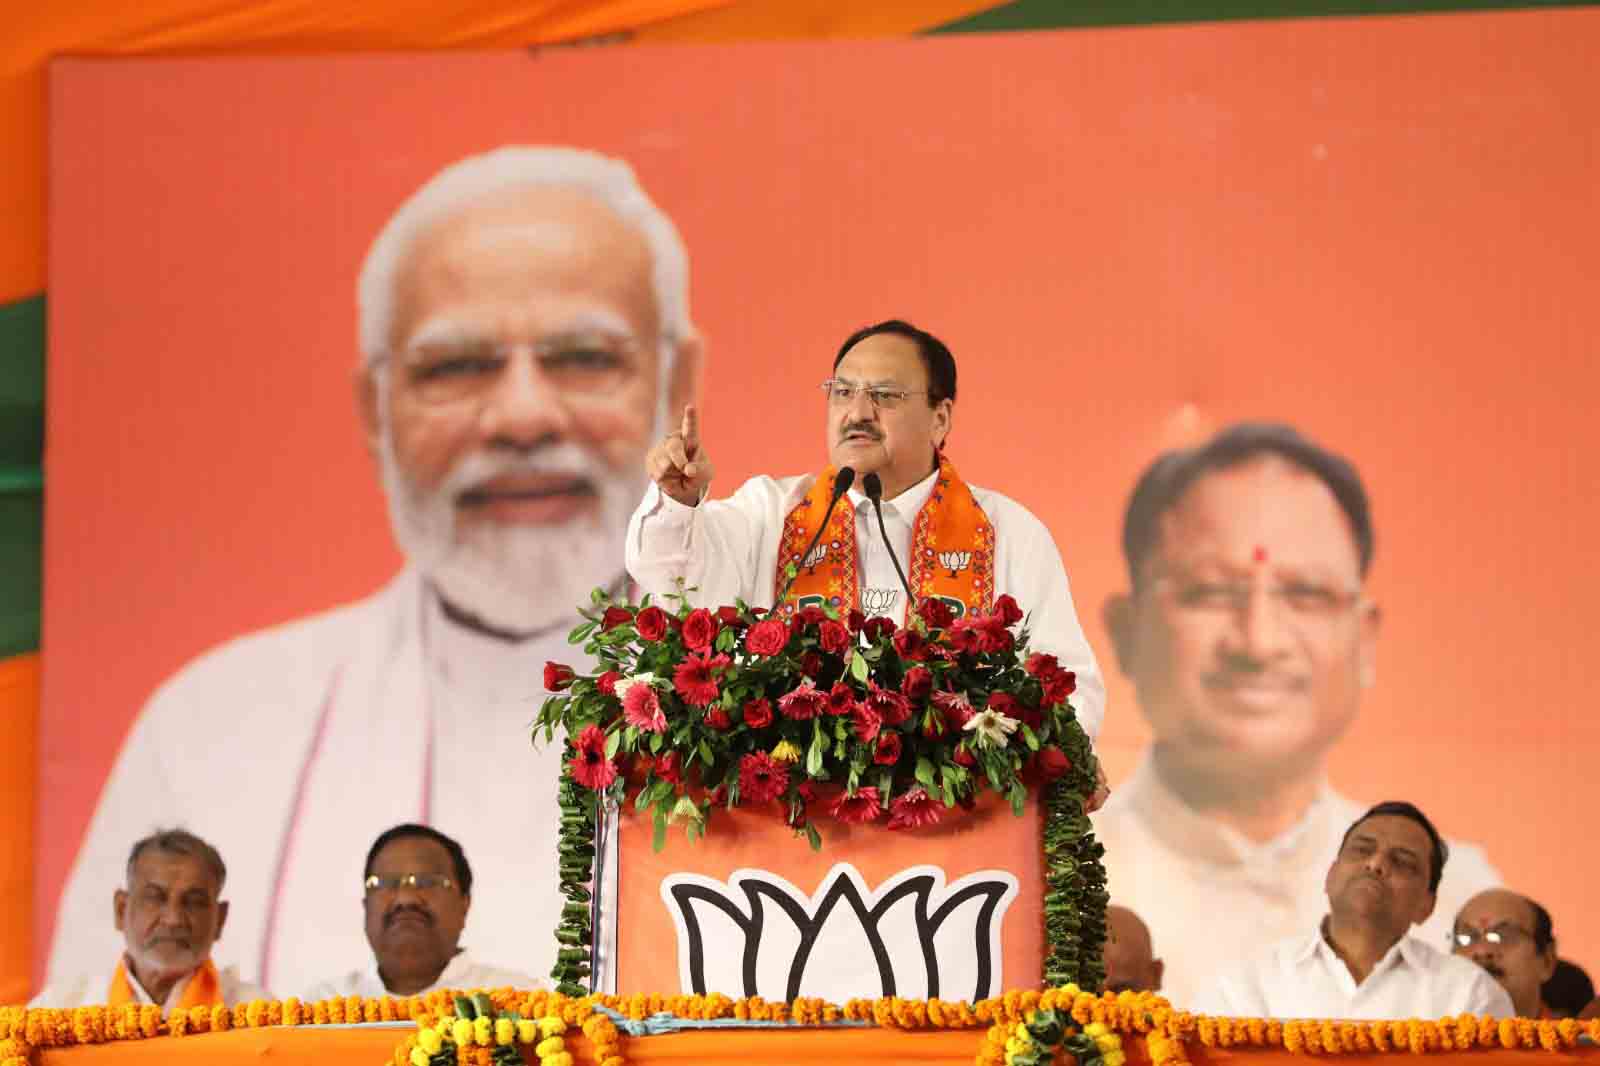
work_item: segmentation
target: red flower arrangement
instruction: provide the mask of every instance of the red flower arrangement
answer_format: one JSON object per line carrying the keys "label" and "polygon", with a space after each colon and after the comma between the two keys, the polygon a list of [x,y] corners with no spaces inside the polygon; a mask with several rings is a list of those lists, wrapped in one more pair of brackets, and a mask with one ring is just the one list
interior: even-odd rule
{"label": "red flower arrangement", "polygon": [[692,837],[707,827],[717,803],[748,808],[771,804],[817,847],[821,840],[816,814],[859,825],[883,820],[894,831],[934,825],[987,790],[1005,795],[1020,813],[1028,789],[1024,780],[1055,781],[1088,767],[1081,791],[1092,789],[1093,757],[1069,700],[1076,681],[1050,654],[1029,653],[1023,612],[1010,596],[1000,596],[991,612],[958,617],[946,601],[924,600],[907,625],[807,606],[787,621],[743,605],[665,611],[660,606],[598,600],[570,639],[588,652],[602,672],[587,677],[560,663],[546,666],[548,697],[537,720],[549,738],[560,728],[573,740],[568,760],[571,776],[581,786],[622,801],[627,788],[637,809],[654,817],[659,843],[669,821],[683,821]]}

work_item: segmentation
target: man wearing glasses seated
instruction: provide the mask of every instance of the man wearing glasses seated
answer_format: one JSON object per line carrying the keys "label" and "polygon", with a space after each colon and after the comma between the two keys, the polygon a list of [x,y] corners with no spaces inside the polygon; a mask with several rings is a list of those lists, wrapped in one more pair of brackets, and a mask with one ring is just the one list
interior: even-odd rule
{"label": "man wearing glasses seated", "polygon": [[1510,998],[1484,971],[1434,947],[1409,931],[1431,914],[1449,850],[1428,818],[1411,803],[1391,801],[1376,805],[1348,828],[1324,880],[1328,910],[1315,930],[1302,932],[1226,969],[1193,1004],[1195,1012],[1228,1017],[1339,1019],[1437,1018],[1465,1014],[1507,1017],[1513,1013]]}
{"label": "man wearing glasses seated", "polygon": [[1505,889],[1491,889],[1475,895],[1456,915],[1452,935],[1453,951],[1479,965],[1506,990],[1519,1018],[1555,1018],[1542,999],[1542,987],[1556,971],[1557,954],[1552,921],[1548,911],[1535,901]]}
{"label": "man wearing glasses seated", "polygon": [[366,937],[374,956],[369,965],[313,987],[303,998],[308,1001],[351,996],[369,997],[421,995],[438,989],[465,990],[511,986],[522,989],[547,987],[549,983],[517,971],[485,964],[471,957],[459,944],[471,904],[472,872],[462,848],[455,840],[429,827],[403,823],[382,833],[370,848],[365,866],[363,905]]}
{"label": "man wearing glasses seated", "polygon": [[[696,411],[686,406],[679,428],[657,444],[646,460],[652,482],[629,525],[626,563],[633,578],[655,597],[676,592],[680,579],[697,606],[715,607],[741,600],[755,607],[772,607],[783,591],[782,612],[813,606],[887,617],[902,625],[923,600],[938,599],[956,616],[991,609],[999,594],[1010,594],[1028,615],[1033,650],[1055,655],[1061,668],[1077,674],[1073,707],[1090,738],[1097,734],[1105,705],[1102,678],[1078,620],[1059,551],[1043,523],[1012,499],[966,483],[945,452],[956,404],[956,366],[951,352],[938,338],[904,321],[890,320],[856,331],[840,347],[819,398],[829,462],[820,474],[784,478],[754,477],[726,500],[705,500],[714,472],[700,436]],[[847,466],[855,473],[846,496],[828,516],[835,479]],[[864,483],[870,474],[881,481],[882,533]]]}

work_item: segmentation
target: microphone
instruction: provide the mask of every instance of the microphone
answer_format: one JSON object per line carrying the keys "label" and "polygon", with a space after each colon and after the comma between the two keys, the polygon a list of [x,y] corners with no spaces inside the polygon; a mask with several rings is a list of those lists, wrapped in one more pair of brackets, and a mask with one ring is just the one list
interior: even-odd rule
{"label": "microphone", "polygon": [[881,506],[882,488],[881,481],[877,473],[868,473],[863,480],[863,490],[872,504],[883,541],[887,551],[908,597],[905,617],[910,620],[912,611],[916,608],[915,598],[900,562],[896,556],[887,534]]}
{"label": "microphone", "polygon": [[[827,528],[829,520],[839,501],[854,483],[855,475],[853,468],[847,466],[839,469],[834,478],[830,500],[823,518],[816,533],[800,556],[800,563],[807,559]],[[798,576],[798,563],[794,572],[789,575],[774,603],[773,611],[779,610],[790,588]]]}

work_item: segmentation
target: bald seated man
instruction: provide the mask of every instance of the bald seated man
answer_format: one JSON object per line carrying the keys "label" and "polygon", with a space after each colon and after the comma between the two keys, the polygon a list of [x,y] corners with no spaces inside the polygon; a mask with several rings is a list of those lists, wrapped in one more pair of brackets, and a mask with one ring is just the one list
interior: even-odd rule
{"label": "bald seated man", "polygon": [[1154,956],[1150,932],[1145,924],[1133,910],[1112,904],[1106,911],[1108,935],[1104,946],[1105,990],[1116,993],[1124,991],[1160,991],[1165,964]]}
{"label": "bald seated man", "polygon": [[1531,899],[1507,889],[1489,889],[1472,896],[1456,915],[1452,939],[1454,953],[1470,959],[1493,977],[1510,997],[1517,1016],[1527,1018],[1551,1018],[1541,997],[1542,985],[1556,972],[1557,952],[1552,920],[1546,908]]}

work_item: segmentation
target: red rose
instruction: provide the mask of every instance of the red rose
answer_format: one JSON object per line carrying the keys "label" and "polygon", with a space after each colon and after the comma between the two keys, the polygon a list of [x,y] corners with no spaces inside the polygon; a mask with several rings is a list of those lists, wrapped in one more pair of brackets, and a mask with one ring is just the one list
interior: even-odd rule
{"label": "red rose", "polygon": [[868,642],[874,642],[884,636],[892,636],[897,630],[896,624],[892,619],[881,616],[876,616],[866,622],[864,630]]}
{"label": "red rose", "polygon": [[983,619],[977,626],[980,650],[985,653],[1005,652],[1014,647],[1015,639],[1011,632],[1005,627],[997,615],[992,615]]}
{"label": "red rose", "polygon": [[881,765],[892,765],[898,761],[902,752],[902,743],[898,732],[887,730],[879,733],[876,739],[876,748],[874,754],[874,762]]}
{"label": "red rose", "polygon": [[615,686],[617,681],[621,680],[622,675],[615,671],[606,671],[597,680],[597,689],[606,696],[616,697]]}
{"label": "red rose", "polygon": [[806,676],[814,679],[821,671],[823,667],[823,661],[820,655],[813,651],[808,651],[801,657],[799,665],[801,672]]}
{"label": "red rose", "polygon": [[641,638],[647,641],[654,642],[661,640],[665,636],[668,627],[666,614],[659,607],[651,606],[639,612],[635,622],[637,630]]}
{"label": "red rose", "polygon": [[544,668],[544,686],[547,691],[554,692],[562,691],[569,687],[576,676],[575,671],[569,666],[547,661]]}
{"label": "red rose", "polygon": [[745,635],[745,647],[751,654],[762,656],[771,656],[780,652],[788,642],[789,634],[787,626],[780,620],[775,618],[769,618],[755,624]]}
{"label": "red rose", "polygon": [[704,652],[710,650],[720,627],[716,618],[707,609],[694,609],[684,621],[682,633],[685,646],[691,651]]}
{"label": "red rose", "polygon": [[853,690],[842,681],[834,684],[828,694],[828,713],[836,715],[849,713],[855,704],[855,696]]}
{"label": "red rose", "polygon": [[1056,672],[1045,684],[1045,705],[1052,706],[1065,702],[1076,690],[1076,676],[1074,671],[1062,670]]}
{"label": "red rose", "polygon": [[715,613],[718,620],[725,626],[737,626],[740,622],[739,613],[737,608],[731,605],[725,605],[718,608]]}
{"label": "red rose", "polygon": [[907,659],[920,659],[924,642],[922,635],[914,629],[906,628],[893,633],[892,643],[898,655]]}
{"label": "red rose", "polygon": [[819,642],[824,650],[836,654],[843,654],[850,645],[850,634],[847,628],[838,622],[831,620],[825,620],[820,624],[819,633]]}
{"label": "red rose", "polygon": [[601,630],[608,631],[633,620],[633,615],[628,609],[617,606],[612,606],[605,609],[601,622]]}
{"label": "red rose", "polygon": [[1037,652],[1028,656],[1023,668],[1027,674],[1044,682],[1058,670],[1058,662],[1055,656],[1051,654]]}
{"label": "red rose", "polygon": [[803,626],[808,625],[817,625],[830,620],[822,608],[815,606],[809,606],[800,610],[796,617],[799,624]]}
{"label": "red rose", "polygon": [[718,706],[707,711],[704,717],[704,723],[709,728],[721,731],[729,728],[732,723],[725,708]]}
{"label": "red rose", "polygon": [[1005,626],[1010,626],[1022,621],[1024,615],[1014,598],[1008,594],[1003,594],[996,599],[994,607],[995,614],[999,616]]}
{"label": "red rose", "polygon": [[852,609],[848,612],[847,623],[850,632],[855,633],[861,632],[866,622],[866,618],[860,610],[856,609]]}
{"label": "red rose", "polygon": [[1013,697],[1003,692],[992,693],[987,702],[987,708],[1014,719],[1021,720],[1023,716],[1021,707]]}
{"label": "red rose", "polygon": [[917,608],[918,614],[930,630],[948,627],[955,619],[954,613],[948,605],[936,597],[926,597]]}
{"label": "red rose", "polygon": [[928,696],[932,689],[933,680],[931,672],[927,668],[918,666],[913,668],[906,673],[901,683],[901,691],[909,700],[918,701]]}
{"label": "red rose", "polygon": [[960,766],[969,768],[975,765],[976,760],[972,753],[964,745],[957,748],[952,757],[953,762]]}
{"label": "red rose", "polygon": [[675,785],[682,783],[682,770],[681,757],[677,751],[668,751],[656,757],[654,768],[655,773],[659,778]]}
{"label": "red rose", "polygon": [[743,709],[743,719],[746,725],[752,728],[759,729],[769,726],[773,720],[773,712],[770,702],[763,698],[745,702]]}
{"label": "red rose", "polygon": [[1043,778],[1049,782],[1059,778],[1071,769],[1071,763],[1067,756],[1056,746],[1048,746],[1041,749],[1036,756],[1036,764]]}
{"label": "red rose", "polygon": [[981,640],[980,634],[967,620],[963,619],[948,630],[946,634],[946,639],[950,648],[959,653],[966,654],[974,654],[979,651]]}

